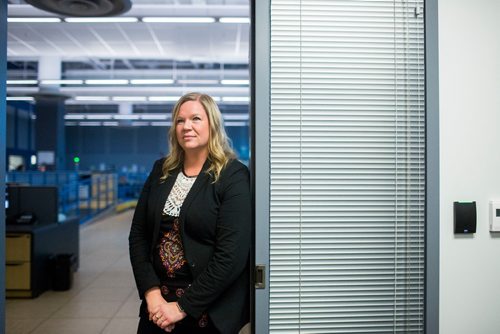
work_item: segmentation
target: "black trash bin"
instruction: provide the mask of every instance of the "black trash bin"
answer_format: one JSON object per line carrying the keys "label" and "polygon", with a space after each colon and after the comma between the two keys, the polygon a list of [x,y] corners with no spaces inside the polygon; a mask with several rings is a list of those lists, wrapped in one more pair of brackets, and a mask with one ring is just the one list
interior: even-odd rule
{"label": "black trash bin", "polygon": [[50,258],[52,283],[52,290],[59,291],[65,291],[70,289],[72,285],[74,269],[76,264],[76,256],[73,254],[58,254]]}

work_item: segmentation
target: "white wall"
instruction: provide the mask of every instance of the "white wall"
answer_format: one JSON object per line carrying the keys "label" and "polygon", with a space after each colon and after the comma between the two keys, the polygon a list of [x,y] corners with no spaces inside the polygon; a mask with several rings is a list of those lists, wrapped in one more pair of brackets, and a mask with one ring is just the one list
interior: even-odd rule
{"label": "white wall", "polygon": [[[488,232],[488,204],[490,199],[500,199],[500,0],[439,0],[440,151],[440,325],[440,334],[496,334],[500,333],[500,233],[495,235]],[[463,237],[453,235],[453,203],[457,200],[473,200],[477,201],[478,217],[477,234]]]}

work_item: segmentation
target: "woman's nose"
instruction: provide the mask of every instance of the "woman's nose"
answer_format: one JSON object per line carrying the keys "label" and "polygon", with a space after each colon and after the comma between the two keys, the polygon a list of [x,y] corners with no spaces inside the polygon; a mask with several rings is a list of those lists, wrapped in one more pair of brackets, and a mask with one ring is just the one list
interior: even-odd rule
{"label": "woman's nose", "polygon": [[185,123],[184,124],[183,129],[187,130],[191,129],[191,122],[187,120],[183,122]]}

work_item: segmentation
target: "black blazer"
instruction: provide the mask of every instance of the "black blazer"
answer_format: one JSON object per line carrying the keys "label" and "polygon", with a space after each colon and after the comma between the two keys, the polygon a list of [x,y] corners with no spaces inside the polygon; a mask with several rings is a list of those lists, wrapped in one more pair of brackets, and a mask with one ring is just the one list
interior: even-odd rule
{"label": "black blazer", "polygon": [[[181,208],[179,220],[185,256],[193,278],[192,285],[178,301],[187,314],[196,318],[206,311],[214,324],[222,334],[235,334],[249,320],[249,254],[251,234],[251,201],[249,181],[249,173],[247,167],[237,160],[231,160],[223,170],[218,181],[213,184],[213,177],[205,172],[208,167],[207,161],[188,194]],[[159,234],[161,214],[163,207],[176,179],[177,171],[173,172],[164,182],[160,181],[164,159],[159,159],[155,164],[145,183],[136,207],[129,236],[129,248],[131,262],[140,298],[144,300],[144,292],[153,287],[161,285],[152,264],[153,253]]]}

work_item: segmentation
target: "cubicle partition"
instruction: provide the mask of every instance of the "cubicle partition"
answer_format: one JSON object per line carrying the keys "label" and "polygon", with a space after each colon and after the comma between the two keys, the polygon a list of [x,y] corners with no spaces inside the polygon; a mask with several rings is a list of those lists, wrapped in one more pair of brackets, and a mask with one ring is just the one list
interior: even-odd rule
{"label": "cubicle partition", "polygon": [[58,187],[58,201],[59,213],[66,217],[78,217],[81,224],[87,221],[101,212],[114,206],[117,202],[118,187],[117,176],[115,173],[81,173],[70,171],[60,171],[56,172],[9,172],[7,175],[7,184],[14,184],[32,186],[50,185]]}

